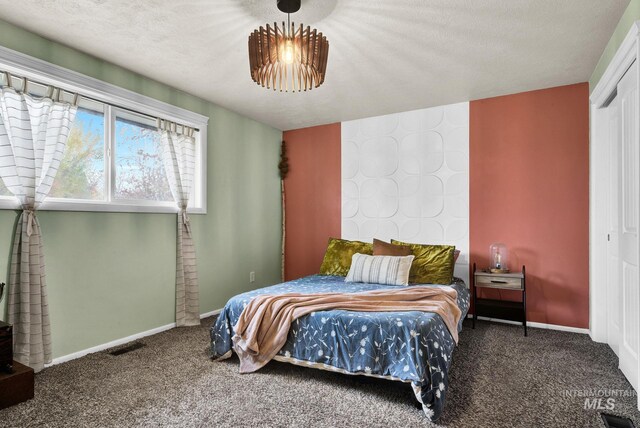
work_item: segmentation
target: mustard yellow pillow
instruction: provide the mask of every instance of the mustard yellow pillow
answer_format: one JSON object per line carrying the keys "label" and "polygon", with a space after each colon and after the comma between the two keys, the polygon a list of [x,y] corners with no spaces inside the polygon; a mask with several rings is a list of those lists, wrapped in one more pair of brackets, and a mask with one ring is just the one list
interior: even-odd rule
{"label": "mustard yellow pillow", "polygon": [[328,244],[327,248],[320,270],[320,275],[328,275],[347,276],[351,265],[353,254],[358,253],[363,254],[372,255],[373,251],[372,244],[358,241],[352,241],[335,238],[330,238]]}
{"label": "mustard yellow pillow", "polygon": [[408,243],[392,240],[391,243],[395,245],[404,245],[410,247],[415,257],[411,267],[409,281],[411,283],[416,283],[439,284],[447,285],[451,284],[453,278],[455,246],[443,245],[432,245]]}

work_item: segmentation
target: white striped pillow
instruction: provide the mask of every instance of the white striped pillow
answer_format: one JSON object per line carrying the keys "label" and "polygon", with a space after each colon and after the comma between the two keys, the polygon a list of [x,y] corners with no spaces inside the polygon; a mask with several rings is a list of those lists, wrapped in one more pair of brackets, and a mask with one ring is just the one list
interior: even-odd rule
{"label": "white striped pillow", "polygon": [[344,282],[359,282],[392,285],[408,285],[409,272],[415,255],[403,256],[374,256],[357,253],[352,256],[352,262],[347,276]]}

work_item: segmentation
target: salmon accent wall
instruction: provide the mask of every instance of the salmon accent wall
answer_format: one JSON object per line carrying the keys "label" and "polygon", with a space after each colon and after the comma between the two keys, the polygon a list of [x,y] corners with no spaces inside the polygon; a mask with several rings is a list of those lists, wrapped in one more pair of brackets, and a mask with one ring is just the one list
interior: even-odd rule
{"label": "salmon accent wall", "polygon": [[[508,246],[511,269],[519,269],[524,263],[527,268],[527,301],[529,321],[588,329],[589,319],[589,229],[589,122],[588,83],[572,85],[470,102],[469,159],[470,262],[482,267],[488,266],[489,244],[501,241]],[[333,124],[283,132],[287,143],[290,171],[285,183],[287,200],[285,274],[287,280],[318,273],[329,236],[341,237],[341,124]],[[502,291],[489,290],[487,297],[510,299],[520,295]]]}
{"label": "salmon accent wall", "polygon": [[[489,262],[489,244],[501,241],[508,246],[511,269],[518,269],[525,263],[527,271],[527,305],[528,321],[583,328],[589,327],[589,101],[589,87],[587,83],[572,85],[470,102],[470,260],[485,268]],[[498,292],[491,289],[492,297],[497,298]],[[502,290],[501,298],[510,298]]]}
{"label": "salmon accent wall", "polygon": [[337,123],[283,132],[283,138],[287,145],[289,164],[289,172],[285,180],[286,210],[285,279],[290,280],[318,273],[327,245],[328,237],[340,237],[341,233],[341,124]]}

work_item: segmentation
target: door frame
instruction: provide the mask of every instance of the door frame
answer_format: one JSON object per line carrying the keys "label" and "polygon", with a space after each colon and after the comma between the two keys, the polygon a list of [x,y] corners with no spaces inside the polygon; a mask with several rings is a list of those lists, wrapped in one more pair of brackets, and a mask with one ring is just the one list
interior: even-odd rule
{"label": "door frame", "polygon": [[[640,58],[640,21],[636,21],[632,25],[627,35],[617,51],[602,77],[590,95],[590,211],[589,285],[590,289],[590,337],[597,342],[608,342],[607,322],[607,305],[602,303],[607,301],[607,271],[606,266],[608,222],[607,204],[608,198],[607,192],[609,180],[608,166],[609,162],[609,144],[608,111],[603,107],[607,105],[620,80],[632,64]],[[635,77],[640,88],[640,67],[637,67]],[[640,105],[640,89],[638,93],[638,105]],[[636,120],[640,122],[640,115],[636,115]],[[637,407],[640,409],[640,395]],[[636,160],[640,165],[640,155]],[[640,309],[640,300],[637,305]],[[640,213],[640,206],[637,212]]]}

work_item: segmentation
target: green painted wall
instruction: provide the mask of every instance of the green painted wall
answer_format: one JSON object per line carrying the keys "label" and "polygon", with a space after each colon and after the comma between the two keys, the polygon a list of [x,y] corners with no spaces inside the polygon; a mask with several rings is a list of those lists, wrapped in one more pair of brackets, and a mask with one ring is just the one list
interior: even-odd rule
{"label": "green painted wall", "polygon": [[[277,166],[282,132],[178,90],[0,21],[0,44],[7,47],[171,104],[208,116],[208,214],[191,216],[198,259],[201,313],[221,308],[232,295],[279,281],[281,224],[280,187]],[[44,237],[54,358],[174,322],[174,303],[176,215],[166,214],[50,212],[38,213]],[[0,209],[0,280],[7,280],[10,245],[17,213]],[[5,319],[6,297],[0,306],[0,319]],[[256,283],[248,283],[250,271],[256,271]]]}
{"label": "green painted wall", "polygon": [[595,88],[610,62],[630,29],[633,22],[640,19],[640,0],[631,0],[631,1],[620,20],[599,61],[589,81],[591,91]]}

